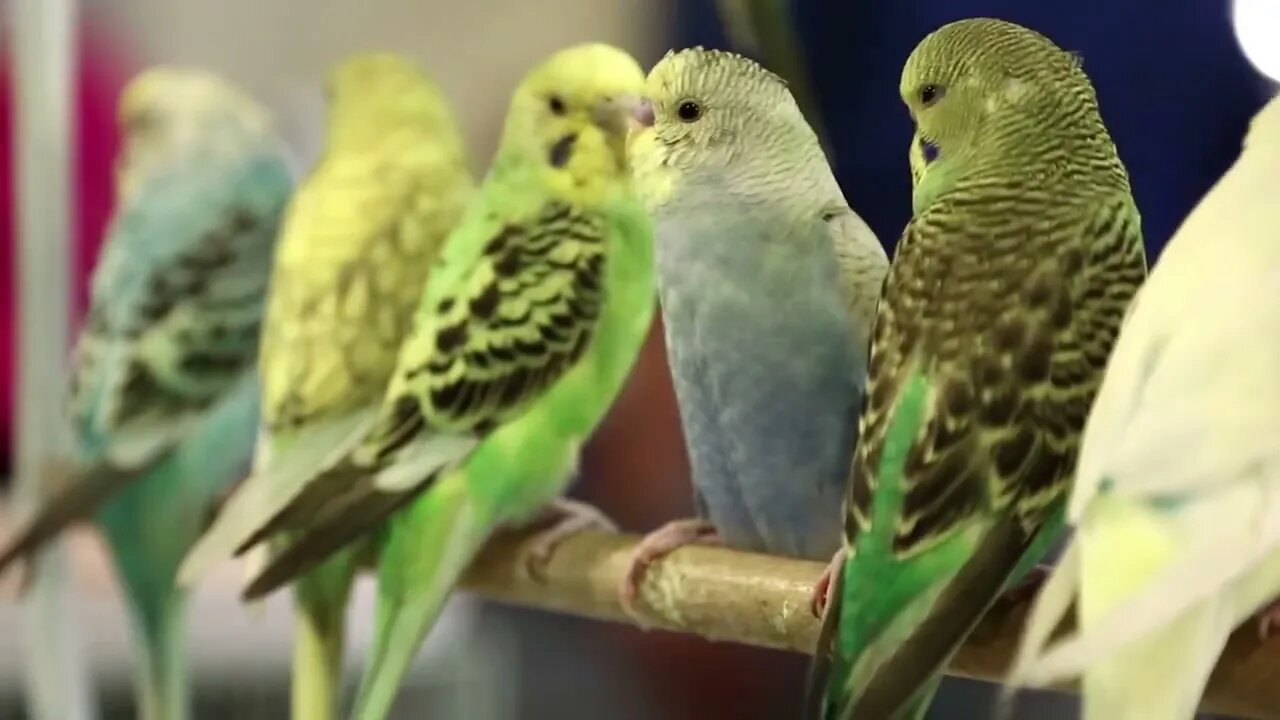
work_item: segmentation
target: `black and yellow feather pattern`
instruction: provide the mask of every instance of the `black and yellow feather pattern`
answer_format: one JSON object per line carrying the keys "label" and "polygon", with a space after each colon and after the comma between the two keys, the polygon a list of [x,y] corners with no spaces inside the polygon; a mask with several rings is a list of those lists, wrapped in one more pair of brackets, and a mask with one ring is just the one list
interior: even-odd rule
{"label": "black and yellow feather pattern", "polygon": [[[846,543],[857,551],[864,533],[891,555],[890,566],[915,577],[858,577],[859,588],[887,582],[900,593],[890,605],[901,607],[920,599],[925,581],[914,563],[930,556],[955,558],[952,540],[974,528],[983,528],[981,538],[970,536],[969,558],[937,578],[939,595],[929,606],[913,608],[919,626],[895,647],[876,648],[877,667],[836,692],[843,717],[880,717],[927,708],[930,680],[1022,562],[1052,536],[1041,536],[1067,495],[1084,422],[1129,301],[1146,275],[1138,214],[1127,191],[1065,200],[1047,190],[992,182],[950,193],[910,223],[903,236],[878,310],[869,364],[869,386],[846,504]],[[922,378],[926,388],[920,424],[910,427],[913,436],[889,438],[893,409]],[[879,476],[885,446],[907,447],[902,472]],[[863,657],[864,649],[845,645],[836,651],[847,669]],[[893,612],[883,602],[859,615],[863,619]],[[884,496],[894,514],[875,514],[879,496]],[[856,638],[876,638],[876,631],[861,625]],[[843,622],[844,610],[829,614],[826,624]],[[824,650],[813,677],[826,675]],[[893,527],[874,527],[873,517],[888,518]],[[843,630],[824,627],[824,638]],[[877,566],[868,554],[865,567]]]}
{"label": "black and yellow feather pattern", "polygon": [[105,442],[138,420],[147,423],[149,433],[157,430],[151,426],[185,413],[202,412],[252,368],[256,358],[264,296],[278,216],[255,208],[235,206],[217,215],[203,233],[183,229],[185,243],[158,263],[146,257],[156,251],[146,246],[148,234],[180,229],[181,219],[147,206],[127,211],[114,222],[112,237],[95,277],[93,302],[74,354],[69,403],[73,419],[87,443]]}
{"label": "black and yellow feather pattern", "polygon": [[1050,190],[982,182],[981,186],[949,194],[909,225],[901,241],[876,321],[869,365],[870,387],[848,500],[850,542],[867,523],[889,414],[902,382],[913,369],[928,377],[936,397],[910,451],[903,476],[904,500],[894,539],[895,554],[904,558],[926,551],[958,524],[976,514],[1013,508],[1029,530],[1037,526],[1046,507],[1065,493],[1083,423],[1129,299],[1146,276],[1138,215],[1127,192],[1086,198],[1066,204]]}
{"label": "black and yellow feather pattern", "polygon": [[851,547],[839,590],[841,608],[827,616],[823,636],[832,642],[817,653],[810,699],[823,718],[924,716],[946,661],[1010,581],[1039,559],[1055,536],[1076,460],[1080,433],[1129,302],[1145,278],[1146,265],[1139,218],[1125,169],[1102,121],[1092,86],[1076,58],[1035,32],[1004,21],[980,18],[948,24],[922,40],[905,64],[900,90],[918,124],[912,159],[915,215],[899,242],[872,330],[868,388],[846,501],[846,542]]}
{"label": "black and yellow feather pattern", "polygon": [[446,236],[462,215],[473,188],[464,168],[430,142],[407,147],[397,142],[359,155],[339,154],[324,158],[294,196],[285,222],[280,252],[274,269],[261,358],[264,426],[273,432],[303,429],[312,421],[366,405],[383,394],[395,368],[400,347],[410,331],[423,284]]}
{"label": "black and yellow feather pattern", "polygon": [[472,432],[481,435],[518,412],[553,383],[581,357],[591,339],[603,303],[604,219],[574,210],[568,203],[549,203],[530,223],[504,223],[485,245],[471,272],[456,293],[432,300],[421,316],[392,389],[391,409],[368,442],[384,458],[421,431]]}
{"label": "black and yellow feather pattern", "polygon": [[564,202],[548,202],[522,222],[493,222],[480,250],[469,263],[439,266],[421,306],[378,420],[355,455],[314,479],[292,503],[240,545],[240,552],[281,530],[305,529],[304,534],[244,590],[247,597],[258,596],[297,575],[338,547],[365,532],[432,483],[434,472],[409,489],[387,491],[375,486],[378,469],[395,463],[398,452],[415,441],[439,435],[471,437],[478,441],[500,423],[519,413],[574,366],[590,346],[604,301],[606,219],[602,215],[578,210]]}
{"label": "black and yellow feather pattern", "polygon": [[275,153],[255,153],[226,164],[209,167],[181,164],[178,171],[150,178],[137,197],[121,199],[94,271],[90,310],[73,352],[68,403],[77,457],[62,472],[64,482],[50,489],[38,512],[17,528],[0,549],[0,572],[11,561],[36,551],[46,541],[161,464],[177,444],[187,440],[193,424],[228,397],[239,397],[257,358],[263,304],[281,211],[292,185],[285,163]]}

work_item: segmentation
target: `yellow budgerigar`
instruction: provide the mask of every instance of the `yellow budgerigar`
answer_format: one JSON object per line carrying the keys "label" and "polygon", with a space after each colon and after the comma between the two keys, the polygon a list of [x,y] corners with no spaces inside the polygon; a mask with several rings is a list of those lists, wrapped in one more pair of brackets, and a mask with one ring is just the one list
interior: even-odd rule
{"label": "yellow budgerigar", "polygon": [[[333,449],[368,426],[394,369],[399,347],[410,329],[413,311],[445,238],[461,216],[473,193],[463,142],[451,110],[436,85],[409,60],[391,53],[365,53],[346,59],[332,71],[326,87],[329,103],[325,152],[288,207],[272,280],[260,361],[263,419],[253,472],[184,563],[182,579],[191,583],[215,563],[230,557],[253,532],[300,491],[304,483],[329,462]],[[341,679],[345,610],[360,548],[354,546],[299,578],[295,587],[298,610],[294,655],[292,717],[313,720],[333,717]]]}
{"label": "yellow budgerigar", "polygon": [[500,147],[478,196],[448,241],[424,293],[375,424],[359,437],[334,447],[335,461],[249,539],[297,528],[302,534],[248,585],[246,596],[252,599],[306,572],[379,528],[378,601],[374,640],[352,716],[364,720],[385,719],[406,671],[462,571],[496,526],[527,522],[552,509],[561,517],[530,556],[536,566],[565,534],[602,519],[598,511],[559,500],[573,474],[578,451],[605,414],[627,378],[650,327],[655,304],[651,224],[632,188],[625,148],[627,132],[640,107],[645,75],[631,55],[605,44],[585,44],[559,51],[528,72],[512,99]]}

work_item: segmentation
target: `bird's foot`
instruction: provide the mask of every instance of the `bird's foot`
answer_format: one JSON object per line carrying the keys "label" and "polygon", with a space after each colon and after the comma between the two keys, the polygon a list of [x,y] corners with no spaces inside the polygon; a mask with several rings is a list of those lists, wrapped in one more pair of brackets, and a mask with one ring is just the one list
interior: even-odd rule
{"label": "bird's foot", "polygon": [[1052,567],[1044,565],[1037,565],[1028,571],[1026,575],[1016,584],[1006,590],[1001,596],[999,602],[1012,605],[1022,604],[1031,600],[1050,575]]}
{"label": "bird's foot", "polygon": [[835,553],[819,578],[812,591],[810,601],[812,614],[817,618],[823,619],[831,590],[836,584],[843,569],[847,556],[847,548],[843,547]]}
{"label": "bird's foot", "polygon": [[527,549],[524,560],[526,571],[530,578],[545,583],[547,566],[557,546],[571,536],[588,529],[598,529],[608,531],[617,531],[617,525],[597,508],[589,504],[560,497],[544,508],[531,525],[548,524],[547,528],[539,532]]}
{"label": "bird's foot", "polygon": [[1257,630],[1259,639],[1264,641],[1268,640],[1275,635],[1280,628],[1280,599],[1270,603],[1257,613]]}
{"label": "bird's foot", "polygon": [[630,560],[630,565],[619,588],[619,602],[625,612],[632,617],[636,616],[634,606],[644,574],[652,563],[686,545],[695,543],[713,545],[723,545],[723,541],[711,521],[699,518],[691,518],[672,521],[645,536],[636,547]]}

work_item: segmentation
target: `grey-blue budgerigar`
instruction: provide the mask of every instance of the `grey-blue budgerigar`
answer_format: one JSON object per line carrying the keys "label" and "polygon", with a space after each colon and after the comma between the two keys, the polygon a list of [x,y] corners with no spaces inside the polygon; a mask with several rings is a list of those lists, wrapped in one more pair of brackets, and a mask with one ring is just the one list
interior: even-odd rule
{"label": "grey-blue budgerigar", "polygon": [[672,522],[644,539],[621,591],[629,606],[644,568],[655,559],[691,541],[716,542],[742,549],[824,560],[840,546],[841,500],[853,450],[864,389],[870,324],[889,260],[868,225],[850,209],[815,136],[782,79],[747,58],[725,52],[695,48],[667,54],[649,73],[646,90],[653,109],[651,125],[634,133],[629,144],[638,189],[655,221],[659,288],[670,365],[690,458],[699,518]]}

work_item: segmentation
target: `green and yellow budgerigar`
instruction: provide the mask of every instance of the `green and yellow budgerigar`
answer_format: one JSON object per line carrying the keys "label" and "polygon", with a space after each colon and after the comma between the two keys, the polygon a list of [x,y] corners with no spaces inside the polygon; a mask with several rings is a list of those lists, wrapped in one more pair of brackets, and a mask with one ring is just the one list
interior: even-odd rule
{"label": "green and yellow budgerigar", "polygon": [[561,511],[561,522],[542,536],[544,550],[585,522],[601,521],[599,513],[557,500],[570,481],[579,450],[620,391],[649,330],[655,303],[651,225],[630,184],[624,142],[644,89],[644,73],[629,54],[607,45],[587,44],[562,50],[531,70],[514,93],[499,149],[481,192],[449,239],[425,292],[375,425],[360,437],[335,448],[342,454],[293,501],[250,537],[249,542],[294,527],[301,535],[245,589],[250,598],[269,592],[390,519],[379,550],[376,634],[354,713],[361,720],[385,717],[409,664],[462,570],[497,525],[529,521],[549,506]]}
{"label": "green and yellow budgerigar", "polygon": [[181,559],[200,533],[219,495],[250,468],[259,401],[254,365],[278,225],[294,182],[268,112],[250,97],[218,77],[197,69],[157,66],[132,79],[120,98],[119,117],[125,142],[116,173],[116,205],[92,283],[91,307],[73,357],[70,414],[75,469],[70,484],[56,493],[0,550],[0,572],[12,560],[34,551],[74,519],[91,515],[108,543],[136,640],[137,715],[144,720],[182,720],[191,714],[185,638],[185,594],[174,583]]}
{"label": "green and yellow budgerigar", "polygon": [[[447,234],[459,220],[474,192],[462,139],[451,110],[435,84],[407,59],[391,53],[365,53],[345,59],[330,74],[326,87],[329,102],[325,153],[292,199],[286,215],[272,279],[260,359],[262,423],[253,476],[231,497],[217,521],[183,565],[183,581],[195,581],[214,563],[230,558],[239,543],[300,490],[304,481],[330,461],[333,449],[368,426],[395,367],[398,350],[408,332],[425,281]],[[346,604],[356,568],[356,546],[308,572],[296,582],[297,620],[294,652],[292,717],[314,720],[333,717],[340,692]]]}
{"label": "green and yellow budgerigar", "polygon": [[1076,58],[1034,31],[996,19],[970,19],[945,26],[923,39],[906,62],[899,90],[916,124],[914,213],[899,242],[875,319],[869,366],[869,391],[846,504],[846,558],[835,582],[810,697],[815,716],[825,719],[922,718],[950,657],[988,607],[1035,564],[1059,533],[1080,432],[1125,310],[1146,272],[1139,219],[1125,171],[1101,118],[1092,86]]}
{"label": "green and yellow budgerigar", "polygon": [[[1280,240],[1275,192],[1280,183],[1280,99],[1272,99],[1251,122],[1239,159],[1181,224],[1131,307],[1087,423],[1068,518],[1075,531],[1070,546],[1034,604],[1010,678],[1012,684],[1049,682],[1082,678],[1083,717],[1089,720],[1191,720],[1231,630],[1280,595],[1280,384]],[[1077,627],[1066,638],[1049,640],[1074,601]],[[1280,618],[1274,603],[1261,616],[1260,632],[1266,637]]]}

